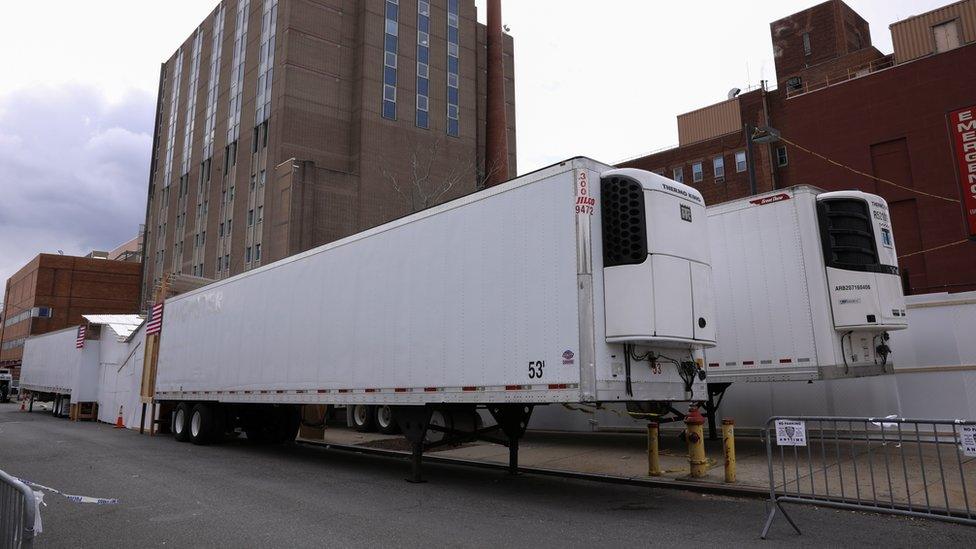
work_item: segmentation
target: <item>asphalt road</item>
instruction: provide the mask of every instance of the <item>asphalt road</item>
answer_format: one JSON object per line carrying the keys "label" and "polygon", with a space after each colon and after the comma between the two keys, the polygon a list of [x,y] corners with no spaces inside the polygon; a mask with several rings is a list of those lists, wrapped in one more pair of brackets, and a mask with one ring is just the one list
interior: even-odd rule
{"label": "asphalt road", "polygon": [[[74,423],[41,412],[21,413],[14,404],[0,404],[0,470],[72,494],[121,499],[118,505],[79,504],[49,493],[42,514],[44,530],[35,543],[39,547],[219,546],[228,547],[277,546],[293,547],[460,546],[554,547],[577,546],[741,546],[757,544],[765,513],[762,501],[531,475],[510,478],[500,471],[429,463],[424,470],[430,482],[418,485],[405,482],[409,464],[398,459],[355,454],[302,445],[252,447],[242,440],[206,447],[176,442],[168,436],[150,437],[100,424]],[[927,521],[794,505],[790,511],[804,533],[797,537],[783,520],[776,520],[767,545],[926,547],[974,546],[976,528]]]}

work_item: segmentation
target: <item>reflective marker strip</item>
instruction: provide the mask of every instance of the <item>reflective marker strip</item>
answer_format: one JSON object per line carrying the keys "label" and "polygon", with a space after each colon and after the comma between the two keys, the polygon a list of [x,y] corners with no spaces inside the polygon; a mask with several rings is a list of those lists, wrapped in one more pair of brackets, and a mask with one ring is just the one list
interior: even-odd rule
{"label": "reflective marker strip", "polygon": [[462,387],[462,391],[476,391],[477,389],[477,387],[471,386],[464,386],[466,387]]}
{"label": "reflective marker strip", "polygon": [[425,387],[424,390],[426,392],[435,392],[439,391],[439,388],[435,387]]}
{"label": "reflective marker strip", "polygon": [[791,363],[792,361],[792,359],[788,358],[784,358],[779,360],[779,363],[784,364]]}
{"label": "reflective marker strip", "polygon": [[399,393],[409,392],[407,388],[396,388],[395,387],[394,392]]}
{"label": "reflective marker strip", "polygon": [[718,363],[709,363],[709,367],[720,367],[720,364]]}
{"label": "reflective marker strip", "polygon": [[549,384],[547,389],[565,389],[567,388],[567,384]]}

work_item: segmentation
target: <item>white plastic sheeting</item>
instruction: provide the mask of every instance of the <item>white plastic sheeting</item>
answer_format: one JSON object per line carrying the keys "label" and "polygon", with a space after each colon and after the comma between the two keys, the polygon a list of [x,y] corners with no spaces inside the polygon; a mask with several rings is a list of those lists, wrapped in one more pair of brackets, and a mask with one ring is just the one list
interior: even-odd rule
{"label": "white plastic sheeting", "polygon": [[139,327],[145,321],[144,317],[137,315],[84,315],[82,316],[92,324],[105,325],[110,327],[117,335],[120,340],[128,339]]}
{"label": "white plastic sheeting", "polygon": [[145,327],[140,327],[124,342],[107,330],[103,330],[100,345],[101,350],[98,368],[98,420],[108,423],[115,423],[121,406],[124,425],[129,428],[138,429],[141,416],[140,388],[144,358]]}

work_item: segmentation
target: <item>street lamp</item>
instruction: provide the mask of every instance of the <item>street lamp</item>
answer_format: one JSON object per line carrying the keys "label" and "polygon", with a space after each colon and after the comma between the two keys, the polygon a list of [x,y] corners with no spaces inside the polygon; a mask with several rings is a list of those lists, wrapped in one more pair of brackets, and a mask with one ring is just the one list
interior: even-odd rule
{"label": "street lamp", "polygon": [[753,143],[771,143],[779,141],[780,137],[780,132],[774,128],[768,126],[758,127],[746,124],[744,129],[746,136],[749,175],[750,195],[757,195],[755,165],[753,151]]}

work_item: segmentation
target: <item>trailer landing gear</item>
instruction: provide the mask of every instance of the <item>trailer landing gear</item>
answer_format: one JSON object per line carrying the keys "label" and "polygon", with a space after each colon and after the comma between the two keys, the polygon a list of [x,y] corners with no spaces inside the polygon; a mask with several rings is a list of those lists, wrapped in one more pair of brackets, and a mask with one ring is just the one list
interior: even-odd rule
{"label": "trailer landing gear", "polygon": [[[473,406],[399,406],[391,407],[393,414],[404,436],[411,445],[411,475],[407,482],[418,483],[425,482],[422,477],[422,458],[424,450],[446,445],[481,440],[503,445],[509,447],[509,474],[516,475],[518,470],[518,458],[519,440],[524,434],[533,409],[532,405],[508,404],[489,406],[488,410],[497,424],[481,428],[477,416],[477,409]],[[431,417],[435,409],[450,419],[445,426],[431,424]],[[436,431],[444,434],[442,439],[431,442],[427,441],[427,431]],[[500,431],[504,434],[504,438],[494,436],[495,431]]]}
{"label": "trailer landing gear", "polygon": [[489,406],[489,411],[506,437],[509,450],[509,474],[515,476],[518,472],[518,458],[519,440],[525,433],[532,410],[532,406],[505,405],[503,406]]}

